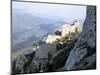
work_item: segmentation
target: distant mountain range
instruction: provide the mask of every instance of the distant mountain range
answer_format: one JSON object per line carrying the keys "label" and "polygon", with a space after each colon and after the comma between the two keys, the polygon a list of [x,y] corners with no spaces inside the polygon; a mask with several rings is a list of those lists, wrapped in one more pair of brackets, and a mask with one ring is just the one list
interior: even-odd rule
{"label": "distant mountain range", "polygon": [[46,34],[49,32],[54,32],[55,28],[56,28],[64,24],[65,24],[65,22],[58,20],[51,19],[47,18],[40,17],[38,16],[34,16],[28,13],[14,12],[12,16],[12,51],[20,50],[21,49],[33,44],[35,42],[40,39]]}

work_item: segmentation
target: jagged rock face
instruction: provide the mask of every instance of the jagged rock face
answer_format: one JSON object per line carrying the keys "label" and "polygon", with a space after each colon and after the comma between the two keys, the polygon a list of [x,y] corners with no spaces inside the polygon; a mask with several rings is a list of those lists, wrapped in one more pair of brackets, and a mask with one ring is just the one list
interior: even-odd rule
{"label": "jagged rock face", "polygon": [[38,58],[36,57],[41,58],[46,58],[47,60],[48,56],[48,52],[51,52],[52,55],[56,50],[56,48],[55,44],[43,44],[39,46],[41,47],[37,50],[36,49],[35,57]]}
{"label": "jagged rock face", "polygon": [[48,55],[48,53],[52,54],[56,52],[56,46],[53,44],[43,44],[38,47],[40,48],[35,51],[31,50],[28,50],[25,52],[20,56],[16,59],[14,64],[13,67],[15,67],[13,72],[18,74],[21,73],[32,73],[39,72],[43,72],[47,70]]}
{"label": "jagged rock face", "polygon": [[[70,70],[85,69],[89,69],[96,68],[95,63],[96,63],[96,59],[95,55],[96,51],[96,7],[94,6],[87,6],[87,15],[85,21],[83,25],[83,30],[79,38],[74,47],[70,53],[70,54],[67,61],[66,62],[65,66],[65,70]],[[83,66],[83,63],[87,63],[85,64]],[[93,56],[93,60],[92,58]],[[82,61],[84,62],[81,62]],[[91,66],[92,65],[94,66]]]}
{"label": "jagged rock face", "polygon": [[62,37],[64,37],[68,34],[71,33],[75,33],[75,32],[77,28],[77,30],[80,34],[82,30],[81,24],[80,26],[80,22],[77,21],[72,24],[67,24],[63,25],[62,32]]}
{"label": "jagged rock face", "polygon": [[61,36],[57,35],[48,35],[48,36],[45,42],[48,43],[53,44],[56,40],[57,39],[61,39]]}
{"label": "jagged rock face", "polygon": [[[49,54],[53,55],[56,51],[56,47],[55,44],[42,44],[38,50],[36,50],[35,56],[32,62],[32,66],[33,64],[38,66],[34,67],[35,66],[32,67],[33,69],[36,68],[38,69],[38,72],[43,72],[47,71],[47,67],[48,59],[48,54]],[[36,63],[35,64],[35,62],[36,62]],[[34,73],[34,70],[33,71]]]}
{"label": "jagged rock face", "polygon": [[68,70],[76,70],[87,69],[91,69],[96,67],[96,10],[95,8],[97,7],[91,6],[87,6],[87,15],[84,23],[83,26],[82,32],[79,37],[74,39],[74,40],[69,43],[60,44],[61,46],[62,47],[58,47],[60,49],[57,49],[57,47],[55,44],[51,44],[43,43],[40,45],[39,44],[39,48],[34,51],[33,50],[29,50],[25,52],[15,60],[13,67],[13,71],[16,75],[17,72],[17,74],[22,73],[28,73],[45,72],[59,71]]}
{"label": "jagged rock face", "polygon": [[42,41],[48,44],[53,44],[58,38],[60,40],[67,36],[69,34],[78,32],[79,35],[82,31],[82,28],[80,24],[80,22],[76,21],[75,21],[71,24],[65,24],[61,26],[63,27],[56,29],[57,30],[53,33],[49,33],[48,35],[44,36]]}
{"label": "jagged rock face", "polygon": [[17,58],[14,62],[15,62],[13,65],[13,71],[15,74],[18,73],[16,74],[21,73],[25,73],[25,70],[28,65],[26,64],[30,64],[33,59],[33,58],[35,54],[36,53],[32,50],[26,50],[28,51],[24,52],[24,54],[23,54]]}

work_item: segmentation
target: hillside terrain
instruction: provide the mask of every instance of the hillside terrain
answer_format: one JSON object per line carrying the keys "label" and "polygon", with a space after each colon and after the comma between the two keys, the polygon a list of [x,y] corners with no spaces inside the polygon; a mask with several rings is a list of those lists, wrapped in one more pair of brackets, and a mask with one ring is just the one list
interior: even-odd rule
{"label": "hillside terrain", "polygon": [[33,46],[30,47],[23,50],[22,50],[21,54],[19,51],[19,55],[12,61],[12,74],[16,74],[31,73],[48,72],[52,72],[74,70],[80,70],[91,69],[95,69],[96,67],[96,10],[95,6],[87,6],[87,15],[82,28],[81,27],[80,23],[77,21],[72,22],[74,23],[69,24],[65,24],[60,28],[59,28],[52,32],[48,33],[42,37],[43,38],[37,41],[39,42],[34,43]]}

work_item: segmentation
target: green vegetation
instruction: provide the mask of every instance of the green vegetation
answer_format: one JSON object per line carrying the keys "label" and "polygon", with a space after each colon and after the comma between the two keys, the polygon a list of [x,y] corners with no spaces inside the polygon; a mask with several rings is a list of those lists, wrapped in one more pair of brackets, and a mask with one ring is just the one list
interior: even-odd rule
{"label": "green vegetation", "polygon": [[56,45],[57,51],[65,47],[67,46],[65,45],[69,45],[73,42],[78,38],[80,34],[77,30],[77,27],[75,31],[76,32],[69,32],[69,34],[68,34],[64,37],[60,39],[56,39],[56,41],[54,42]]}
{"label": "green vegetation", "polygon": [[33,44],[33,47],[36,48],[40,45],[36,42],[36,43]]}
{"label": "green vegetation", "polygon": [[12,61],[13,61],[21,55],[26,51],[31,48],[35,48],[33,46],[29,46],[29,47],[24,48],[15,52],[12,53],[11,57]]}
{"label": "green vegetation", "polygon": [[69,31],[69,34],[68,34],[64,37],[61,39],[56,39],[56,41],[54,43],[57,45],[61,43],[62,41],[63,45],[65,43],[69,43],[78,37],[80,33],[77,31],[77,30],[76,28],[75,33],[73,32],[70,33]]}

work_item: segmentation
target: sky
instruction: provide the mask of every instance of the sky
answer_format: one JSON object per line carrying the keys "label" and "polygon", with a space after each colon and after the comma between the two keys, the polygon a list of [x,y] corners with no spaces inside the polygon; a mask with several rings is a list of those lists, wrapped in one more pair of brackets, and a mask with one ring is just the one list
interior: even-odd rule
{"label": "sky", "polygon": [[76,20],[80,21],[82,27],[82,25],[85,19],[86,15],[86,6],[73,5],[53,4],[40,3],[26,2],[19,2],[13,1],[12,4],[12,27],[13,39],[13,43],[15,50],[18,48],[26,47],[27,46],[31,44],[29,43],[33,43],[35,39],[36,40],[42,38],[43,36],[49,32],[53,32],[56,28],[57,26],[59,29],[60,25],[61,27],[66,23],[71,23],[75,21]]}
{"label": "sky", "polygon": [[20,11],[21,12],[26,12],[32,15],[38,15],[36,16],[45,17],[43,18],[47,17],[51,17],[53,19],[61,18],[61,19],[66,21],[67,22],[71,22],[75,20],[81,20],[81,25],[84,21],[86,16],[86,6],[73,5],[69,5],[55,4],[50,4],[38,3],[24,2],[14,2],[13,0],[12,6],[12,10],[16,12]]}

